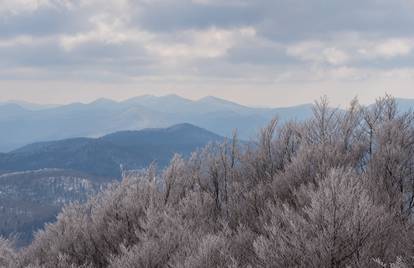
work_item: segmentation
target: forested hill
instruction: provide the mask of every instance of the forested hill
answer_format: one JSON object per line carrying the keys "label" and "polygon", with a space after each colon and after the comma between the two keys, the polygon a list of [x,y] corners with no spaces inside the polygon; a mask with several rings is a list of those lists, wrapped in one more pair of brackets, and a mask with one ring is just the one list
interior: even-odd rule
{"label": "forested hill", "polygon": [[146,129],[138,131],[123,131],[107,135],[100,138],[77,138],[31,144],[6,154],[0,154],[0,171],[7,172],[34,170],[46,168],[56,168],[74,170],[101,177],[120,178],[121,173],[120,168],[121,163],[127,169],[139,169],[147,166],[154,161],[161,167],[166,165],[175,153],[188,155],[193,151],[204,146],[210,142],[221,142],[223,137],[190,124],[179,124],[168,128],[152,129]]}

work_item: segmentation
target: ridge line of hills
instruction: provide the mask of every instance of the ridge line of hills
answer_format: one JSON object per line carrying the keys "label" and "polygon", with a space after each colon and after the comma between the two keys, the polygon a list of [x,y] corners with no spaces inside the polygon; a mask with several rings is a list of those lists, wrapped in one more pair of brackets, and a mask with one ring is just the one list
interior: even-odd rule
{"label": "ridge line of hills", "polygon": [[0,152],[9,152],[31,143],[50,140],[57,140],[78,137],[100,137],[113,132],[128,130],[138,130],[148,128],[163,128],[185,122],[198,126],[223,136],[231,136],[233,130],[238,129],[239,137],[246,140],[255,136],[257,130],[264,125],[277,114],[284,119],[295,119],[302,120],[308,117],[311,111],[311,104],[282,108],[252,108],[214,97],[207,97],[194,101],[174,95],[158,97],[146,95],[118,102],[106,99],[99,99],[93,102],[85,104],[81,103],[76,103],[60,106],[47,106],[43,108],[36,106],[30,110],[33,105],[18,103],[0,104]]}
{"label": "ridge line of hills", "polygon": [[164,128],[153,128],[134,131],[122,131],[113,133],[97,138],[71,138],[62,140],[33,143],[7,153],[0,154],[0,173],[6,173],[47,168],[54,168],[81,171],[90,175],[108,178],[120,178],[120,168],[121,163],[126,169],[137,169],[144,168],[154,161],[161,166],[165,166],[176,152],[187,156],[193,151],[204,146],[210,142],[221,142],[224,138],[214,133],[187,123],[183,123]]}
{"label": "ridge line of hills", "polygon": [[[10,152],[27,144],[50,140],[57,140],[78,137],[100,137],[113,132],[129,130],[138,130],[148,128],[163,128],[185,122],[198,126],[223,136],[230,137],[233,130],[237,128],[240,139],[248,140],[255,137],[258,130],[269,122],[273,117],[278,116],[282,121],[291,120],[297,120],[301,121],[309,118],[312,113],[312,104],[304,104],[295,106],[278,108],[260,108],[250,107],[215,97],[209,96],[194,101],[175,95],[160,96],[145,95],[117,102],[109,99],[99,99],[89,103],[75,103],[64,105],[42,105],[16,101],[0,103],[0,152]],[[414,107],[414,99],[397,99],[401,112]]]}

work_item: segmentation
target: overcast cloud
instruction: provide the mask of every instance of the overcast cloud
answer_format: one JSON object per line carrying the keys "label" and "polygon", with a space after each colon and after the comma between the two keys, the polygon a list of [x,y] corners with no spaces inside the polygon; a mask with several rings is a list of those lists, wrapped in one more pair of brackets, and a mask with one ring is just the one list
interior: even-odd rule
{"label": "overcast cloud", "polygon": [[17,98],[41,102],[67,102],[77,100],[91,100],[102,96],[120,99],[146,93],[163,94],[176,93],[192,98],[213,94],[248,104],[267,105],[287,105],[309,102],[323,94],[328,95],[334,103],[342,103],[357,95],[367,102],[386,91],[397,96],[414,98],[414,91],[411,87],[414,81],[414,0],[406,0],[197,0],[0,0],[0,100]]}

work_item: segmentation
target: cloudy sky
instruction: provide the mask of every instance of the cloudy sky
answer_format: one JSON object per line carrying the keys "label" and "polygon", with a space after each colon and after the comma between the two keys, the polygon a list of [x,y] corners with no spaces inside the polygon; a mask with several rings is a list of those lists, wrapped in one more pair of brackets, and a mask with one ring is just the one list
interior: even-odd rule
{"label": "cloudy sky", "polygon": [[357,95],[362,102],[369,102],[386,92],[398,97],[414,98],[414,0],[130,0],[0,0],[0,101],[15,99],[47,103],[87,102],[100,97],[119,99],[145,94],[163,95],[174,93],[193,99],[208,95],[215,95],[250,105],[285,106],[312,101],[322,95],[327,95],[334,104],[344,104]]}

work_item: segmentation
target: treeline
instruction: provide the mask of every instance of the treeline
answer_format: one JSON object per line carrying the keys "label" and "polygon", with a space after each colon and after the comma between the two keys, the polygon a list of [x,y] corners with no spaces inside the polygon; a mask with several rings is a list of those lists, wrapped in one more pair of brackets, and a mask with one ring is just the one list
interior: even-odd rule
{"label": "treeline", "polygon": [[414,113],[399,113],[395,100],[387,95],[369,107],[361,107],[355,99],[346,111],[331,109],[324,98],[315,104],[313,117],[305,122],[291,122],[281,125],[275,120],[262,130],[257,142],[239,144],[236,137],[222,144],[212,144],[185,160],[176,155],[167,169],[159,173],[153,166],[140,176],[128,177],[83,204],[75,204],[65,207],[55,223],[47,225],[44,230],[37,233],[32,244],[19,252],[14,252],[9,241],[0,239],[0,265],[8,267],[197,267],[414,267],[414,243],[413,217],[414,195]]}

